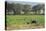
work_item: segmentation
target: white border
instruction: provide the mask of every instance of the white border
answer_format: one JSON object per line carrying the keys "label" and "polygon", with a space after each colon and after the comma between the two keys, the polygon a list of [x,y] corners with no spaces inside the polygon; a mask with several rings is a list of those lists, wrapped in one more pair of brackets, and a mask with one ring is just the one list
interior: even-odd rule
{"label": "white border", "polygon": [[5,7],[4,0],[2,0],[4,1],[0,0],[0,30],[4,30],[5,26]]}

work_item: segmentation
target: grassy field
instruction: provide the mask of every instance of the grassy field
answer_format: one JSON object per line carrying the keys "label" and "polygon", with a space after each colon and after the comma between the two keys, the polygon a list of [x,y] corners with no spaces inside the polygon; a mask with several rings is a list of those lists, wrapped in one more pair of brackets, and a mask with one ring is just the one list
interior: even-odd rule
{"label": "grassy field", "polygon": [[32,20],[37,20],[38,23],[44,26],[45,20],[45,19],[44,15],[6,15],[6,19],[8,27],[9,26],[16,25],[20,26],[18,25],[22,25],[26,24],[27,26],[26,22],[29,22],[31,25]]}

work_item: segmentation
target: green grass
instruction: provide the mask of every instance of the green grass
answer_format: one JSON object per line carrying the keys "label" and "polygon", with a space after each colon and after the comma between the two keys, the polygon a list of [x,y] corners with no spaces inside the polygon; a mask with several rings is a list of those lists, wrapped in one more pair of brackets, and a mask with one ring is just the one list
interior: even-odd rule
{"label": "green grass", "polygon": [[23,26],[24,23],[29,22],[31,23],[32,20],[37,20],[40,24],[44,24],[45,20],[45,19],[44,15],[6,15],[6,20],[8,25],[12,25],[19,24],[17,25],[22,24]]}

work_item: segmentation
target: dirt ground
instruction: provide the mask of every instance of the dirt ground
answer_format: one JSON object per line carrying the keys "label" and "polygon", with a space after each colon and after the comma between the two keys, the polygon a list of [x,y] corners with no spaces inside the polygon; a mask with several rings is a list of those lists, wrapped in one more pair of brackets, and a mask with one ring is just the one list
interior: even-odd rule
{"label": "dirt ground", "polygon": [[42,25],[30,24],[26,24],[28,25],[15,25],[7,26],[7,30],[16,30],[23,29],[21,30],[26,29],[40,29],[45,27]]}

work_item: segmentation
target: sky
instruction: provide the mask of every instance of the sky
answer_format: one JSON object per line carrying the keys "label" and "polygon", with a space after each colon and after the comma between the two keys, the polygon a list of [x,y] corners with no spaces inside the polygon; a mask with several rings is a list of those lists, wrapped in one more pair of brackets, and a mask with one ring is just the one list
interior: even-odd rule
{"label": "sky", "polygon": [[39,3],[34,2],[30,2],[22,1],[6,1],[9,3],[16,3],[27,4],[32,5],[32,7],[38,4]]}
{"label": "sky", "polygon": [[4,0],[9,2],[12,3],[10,2],[19,3],[26,4],[24,3],[28,4],[32,4],[32,7],[38,4],[39,3],[44,3],[40,1],[42,0]]}
{"label": "sky", "polygon": [[7,1],[21,1],[32,2],[45,2],[45,0],[4,0]]}

